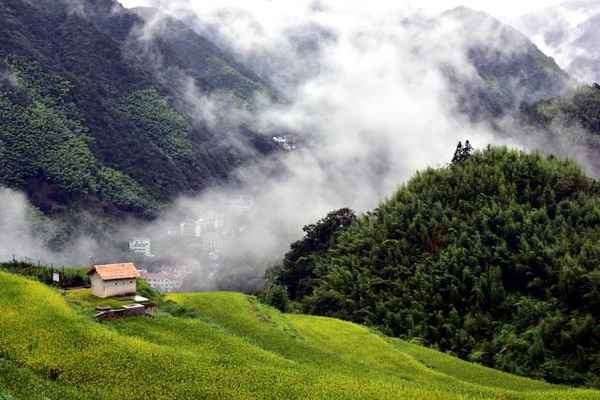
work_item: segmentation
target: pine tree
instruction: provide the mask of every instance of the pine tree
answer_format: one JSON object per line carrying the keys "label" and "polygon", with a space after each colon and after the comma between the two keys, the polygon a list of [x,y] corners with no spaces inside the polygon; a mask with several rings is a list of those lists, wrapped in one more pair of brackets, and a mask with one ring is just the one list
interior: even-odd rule
{"label": "pine tree", "polygon": [[455,164],[460,163],[463,150],[462,142],[460,140],[457,146],[453,157],[451,162],[453,163],[451,164]]}
{"label": "pine tree", "polygon": [[464,147],[462,151],[462,160],[460,161],[465,161],[470,158],[472,154],[473,148],[469,141],[470,140],[467,140]]}
{"label": "pine tree", "polygon": [[463,147],[463,145],[461,141],[460,140],[457,146],[452,160],[452,164],[456,164],[461,163],[467,160],[471,157],[473,149],[472,145],[470,143],[468,139]]}

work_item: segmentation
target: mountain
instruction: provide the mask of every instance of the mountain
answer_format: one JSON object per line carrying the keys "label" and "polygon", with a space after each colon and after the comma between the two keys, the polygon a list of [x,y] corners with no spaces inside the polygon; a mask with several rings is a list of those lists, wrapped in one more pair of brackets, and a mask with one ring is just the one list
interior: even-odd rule
{"label": "mountain", "polygon": [[551,129],[555,126],[572,130],[582,129],[590,133],[593,138],[600,138],[600,85],[594,84],[590,86],[582,86],[564,96],[546,99],[539,101],[524,109],[536,124],[546,129]]}
{"label": "mountain", "polygon": [[443,14],[437,19],[436,24],[446,26],[447,40],[451,43],[457,42],[456,46],[464,52],[468,65],[459,67],[448,65],[444,67],[449,80],[451,89],[458,96],[459,110],[466,113],[476,120],[495,118],[517,111],[522,103],[530,103],[545,98],[558,96],[565,92],[572,84],[570,77],[557,65],[555,61],[547,56],[522,33],[487,14],[464,7],[458,7]]}
{"label": "mountain", "polygon": [[93,298],[87,290],[62,293],[36,282],[0,271],[0,310],[0,398],[8,400],[167,399],[402,399],[455,400],[508,398],[518,400],[542,399],[587,400],[599,396],[593,390],[576,390],[518,377],[459,360],[415,344],[387,338],[362,326],[327,318],[283,314],[257,302],[255,298],[233,293],[176,294],[163,301],[155,317],[96,322],[93,317],[98,300]]}
{"label": "mountain", "polygon": [[521,17],[514,21],[515,26],[530,37],[549,54],[556,58],[561,66],[572,76],[583,83],[600,82],[600,4],[593,0],[571,1],[530,14]]}
{"label": "mountain", "polygon": [[339,318],[376,327],[391,335],[414,340],[472,361],[521,375],[545,379],[551,382],[597,386],[600,355],[600,247],[597,239],[600,234],[600,183],[585,176],[574,163],[536,154],[527,154],[500,148],[488,148],[448,167],[419,173],[377,208],[349,224],[348,211],[340,210],[307,229],[305,238],[294,244],[282,263],[266,275],[274,290],[285,290],[296,308],[308,313]]}
{"label": "mountain", "polygon": [[269,97],[271,91],[256,75],[235,62],[234,58],[178,21],[166,18],[152,25],[148,24],[137,14],[125,9],[114,0],[45,0],[41,1],[8,0],[0,2],[0,154],[0,184],[25,191],[36,206],[50,214],[61,213],[68,209],[79,208],[115,215],[124,214],[152,217],[160,206],[180,194],[196,192],[211,185],[226,182],[231,171],[242,164],[275,150],[271,140],[256,133],[246,126],[212,126],[198,116],[198,99],[213,93],[224,93],[243,107],[248,106],[253,95],[260,92]]}

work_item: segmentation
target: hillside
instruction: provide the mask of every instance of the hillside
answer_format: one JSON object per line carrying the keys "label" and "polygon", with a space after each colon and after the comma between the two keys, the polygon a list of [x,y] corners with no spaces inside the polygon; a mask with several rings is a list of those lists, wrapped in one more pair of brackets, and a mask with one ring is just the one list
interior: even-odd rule
{"label": "hillside", "polygon": [[[324,32],[317,26],[298,27],[287,40],[301,48],[289,59],[282,54],[256,54],[243,64],[235,60],[237,55],[214,44],[224,42],[193,29],[190,21],[181,21],[150,8],[127,10],[114,0],[44,1],[8,0],[0,3],[0,185],[26,192],[32,203],[46,214],[60,214],[78,209],[113,216],[153,217],[161,207],[182,194],[198,193],[202,189],[231,181],[231,170],[278,150],[272,138],[261,135],[229,115],[205,115],[212,109],[206,97],[215,94],[229,96],[228,101],[241,107],[251,107],[253,95],[259,93],[275,98],[275,69],[286,71],[291,81],[303,81],[310,70],[318,72],[323,43],[335,43],[335,35]],[[461,110],[476,119],[497,117],[518,108],[522,101],[530,102],[561,94],[569,79],[563,71],[522,35],[489,16],[463,7],[447,13],[431,24],[444,24],[451,20],[457,25],[449,34],[449,42],[462,41],[452,51],[464,50],[475,75],[459,66],[447,66],[446,71]],[[305,59],[313,68],[297,62],[297,58]]]}
{"label": "hillside", "polygon": [[231,170],[248,161],[274,150],[271,140],[244,128],[236,130],[219,126],[209,126],[194,112],[185,95],[193,86],[200,96],[217,92],[229,94],[241,104],[247,104],[255,92],[269,94],[269,89],[254,75],[209,41],[175,20],[164,18],[155,35],[137,14],[123,8],[115,0],[45,1],[6,0],[0,3],[0,174],[0,185],[25,191],[36,207],[48,214],[59,214],[74,208],[112,215],[154,216],[158,207],[182,193],[196,192],[211,185],[227,181]]}
{"label": "hillside", "polygon": [[307,399],[472,399],[556,399],[591,400],[597,398],[598,392],[569,389],[513,376],[461,361],[440,353],[401,341],[388,339],[360,326],[331,319],[298,315],[284,315],[258,303],[252,298],[233,293],[181,294],[170,297],[188,309],[188,318],[174,317],[162,311],[155,319],[141,318],[100,324],[93,321],[86,310],[71,304],[60,293],[39,283],[0,271],[0,310],[0,399],[178,399],[201,398],[237,399]]}
{"label": "hillside", "polygon": [[600,245],[600,183],[584,175],[575,163],[535,154],[528,154],[500,148],[489,148],[465,160],[437,170],[430,169],[419,173],[379,207],[354,221],[351,225],[339,224],[340,213],[333,213],[309,229],[304,240],[294,244],[281,265],[269,272],[268,278],[275,285],[282,285],[297,307],[314,314],[334,317],[378,327],[390,335],[421,340],[425,344],[498,369],[560,383],[599,385],[600,357]]}
{"label": "hillside", "polygon": [[598,55],[600,34],[599,24],[600,20],[600,6],[596,0],[569,0],[562,3],[519,18],[515,20],[515,26],[537,43],[550,55],[552,55],[569,74],[581,82],[589,84],[600,81],[600,59]]}
{"label": "hillside", "polygon": [[[582,86],[569,91],[561,96],[544,99],[531,104],[523,104],[521,108],[520,121],[524,122],[522,126],[532,127],[534,132],[545,132],[549,137],[544,146],[551,146],[550,141],[559,143],[555,150],[565,152],[572,157],[584,160],[587,170],[595,177],[599,176],[600,170],[600,159],[597,155],[600,151],[600,87],[597,83],[589,86]],[[524,129],[516,135],[523,135]]]}
{"label": "hillside", "polygon": [[543,100],[524,108],[525,111],[535,124],[550,130],[553,126],[565,127],[571,130],[581,128],[590,133],[596,137],[600,134],[600,85],[596,84],[589,86],[583,86],[560,97],[556,97]]}
{"label": "hillside", "polygon": [[445,68],[453,91],[458,96],[459,110],[468,114],[472,119],[479,120],[500,117],[516,111],[522,103],[531,103],[546,98],[561,95],[572,84],[571,79],[557,64],[524,35],[515,29],[501,22],[488,14],[465,7],[458,7],[441,15],[436,23],[451,27],[447,39],[451,43],[455,43],[465,51],[468,65],[457,68],[451,64]]}

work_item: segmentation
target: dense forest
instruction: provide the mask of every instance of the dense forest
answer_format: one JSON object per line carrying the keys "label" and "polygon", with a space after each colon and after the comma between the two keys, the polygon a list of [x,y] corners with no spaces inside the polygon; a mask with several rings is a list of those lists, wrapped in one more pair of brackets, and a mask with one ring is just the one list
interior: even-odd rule
{"label": "dense forest", "polygon": [[553,124],[573,128],[582,128],[588,131],[594,135],[600,135],[600,86],[598,83],[588,86],[582,86],[563,96],[546,99],[530,105],[523,105],[522,109],[532,122],[544,128],[551,128]]}
{"label": "dense forest", "polygon": [[467,146],[458,149],[452,163],[444,168],[420,172],[375,210],[358,217],[346,209],[333,212],[316,224],[306,227],[304,239],[294,244],[282,263],[266,273],[269,284],[262,297],[280,308],[345,319],[379,328],[386,334],[415,340],[469,360],[514,373],[567,384],[600,386],[600,183],[584,175],[576,164],[553,157],[489,147],[471,154]]}
{"label": "dense forest", "polygon": [[33,2],[22,0],[9,0],[0,2],[0,185],[26,192],[32,203],[46,214],[55,215],[78,209],[110,216],[131,215],[139,217],[156,216],[157,208],[183,193],[192,193],[229,180],[231,171],[246,162],[277,149],[272,140],[244,127],[225,131],[219,127],[211,127],[189,113],[190,105],[182,101],[185,85],[192,85],[201,97],[217,91],[227,93],[243,106],[247,106],[253,95],[260,92],[268,95],[272,92],[258,77],[234,61],[233,57],[177,20],[165,17],[160,28],[161,35],[145,37],[139,33],[145,20],[135,12],[122,7],[115,0],[81,0],[75,10],[73,2],[58,0]]}

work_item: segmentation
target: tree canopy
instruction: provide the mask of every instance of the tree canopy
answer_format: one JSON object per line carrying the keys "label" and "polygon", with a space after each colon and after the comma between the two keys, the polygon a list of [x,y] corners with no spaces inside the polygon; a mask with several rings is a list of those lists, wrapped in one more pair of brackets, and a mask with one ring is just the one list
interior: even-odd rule
{"label": "tree canopy", "polygon": [[[353,223],[316,247],[293,245],[280,268],[273,269],[270,281],[287,286],[290,297],[303,312],[346,319],[376,327],[391,335],[416,340],[466,359],[511,372],[562,383],[600,385],[600,186],[598,182],[585,176],[576,164],[539,154],[528,154],[498,147],[472,153],[469,159],[437,170],[429,169],[418,174],[375,210],[356,219]],[[300,247],[304,249],[300,258],[294,256]]]}

